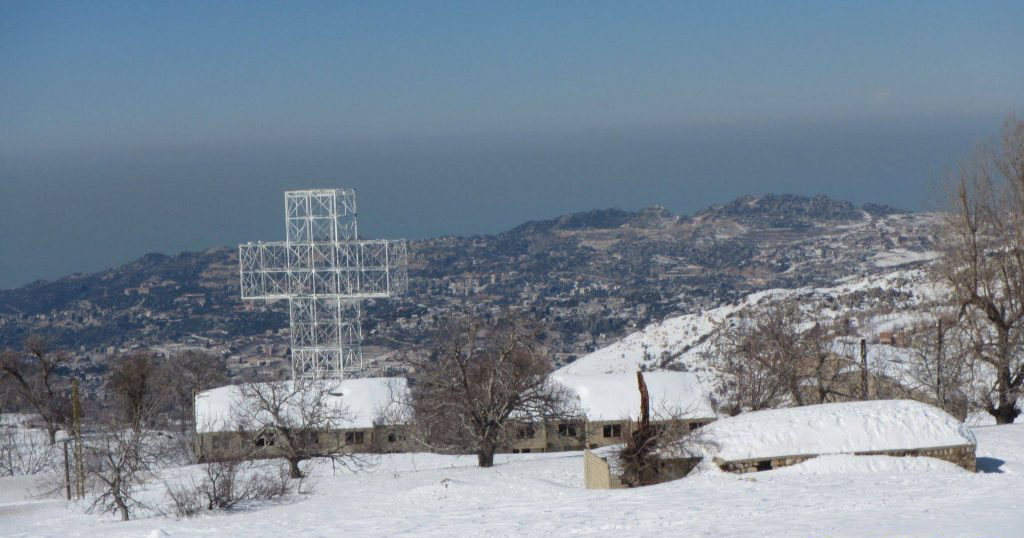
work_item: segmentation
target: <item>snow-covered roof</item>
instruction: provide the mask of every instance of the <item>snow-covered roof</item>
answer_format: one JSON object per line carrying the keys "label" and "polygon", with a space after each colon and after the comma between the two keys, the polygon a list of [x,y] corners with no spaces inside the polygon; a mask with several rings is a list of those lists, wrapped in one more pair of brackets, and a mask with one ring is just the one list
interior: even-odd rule
{"label": "snow-covered roof", "polygon": [[[589,374],[574,375],[556,373],[551,378],[579,396],[581,408],[589,421],[619,420],[638,417],[640,413],[640,395],[635,373]],[[696,419],[715,418],[707,390],[694,374],[686,372],[661,371],[643,373],[649,392],[652,417],[670,417]]]}
{"label": "snow-covered roof", "polygon": [[[406,379],[394,377],[384,378],[370,378],[348,379],[330,382],[331,386],[323,395],[327,404],[343,410],[345,419],[335,425],[338,429],[354,428],[369,428],[377,424],[393,422],[395,418],[388,411],[407,396],[408,390]],[[228,385],[199,393],[195,400],[196,426],[198,433],[239,430],[237,413],[233,413],[243,403],[241,385]],[[291,391],[291,382],[284,384],[285,391]],[[302,397],[298,396],[294,398],[297,407]]]}
{"label": "snow-covered roof", "polygon": [[747,460],[795,455],[815,455],[957,446],[975,443],[975,437],[965,425],[941,409],[919,402],[907,400],[885,400],[826,404],[751,412],[719,420],[702,428],[701,432],[711,455],[725,461]]}

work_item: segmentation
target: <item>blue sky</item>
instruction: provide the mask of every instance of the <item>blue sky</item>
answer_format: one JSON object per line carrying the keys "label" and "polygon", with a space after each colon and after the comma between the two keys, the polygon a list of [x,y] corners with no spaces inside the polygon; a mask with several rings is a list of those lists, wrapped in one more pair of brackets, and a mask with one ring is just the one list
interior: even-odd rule
{"label": "blue sky", "polygon": [[1024,104],[1024,2],[692,2],[642,3],[562,2],[531,3],[367,2],[6,2],[0,3],[0,259],[0,287],[110,266],[150,251],[166,252],[282,236],[281,189],[354,185],[359,193],[363,226],[370,235],[417,237],[494,232],[526,220],[597,207],[637,208],[656,203],[685,213],[747,193],[800,192],[919,208],[928,203],[927,186]]}

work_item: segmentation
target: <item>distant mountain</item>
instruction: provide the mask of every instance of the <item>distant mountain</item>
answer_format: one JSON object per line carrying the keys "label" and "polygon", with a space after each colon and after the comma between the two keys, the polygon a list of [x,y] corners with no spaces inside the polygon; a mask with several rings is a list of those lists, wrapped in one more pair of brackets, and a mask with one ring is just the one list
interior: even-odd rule
{"label": "distant mountain", "polygon": [[[550,322],[547,342],[560,361],[579,357],[653,322],[716,307],[762,289],[830,285],[843,276],[877,274],[928,260],[936,248],[935,215],[903,212],[872,203],[862,207],[821,196],[769,195],[743,198],[687,216],[676,216],[660,206],[640,210],[602,209],[529,222],[497,235],[437,238],[410,242],[410,291],[405,297],[367,303],[363,319],[367,345],[383,350],[407,348],[417,353],[426,348],[435,318],[468,303],[488,308],[514,305]],[[237,255],[233,247],[173,255],[151,254],[117,268],[0,291],[0,346],[18,346],[31,331],[51,334],[60,344],[85,355],[102,356],[106,351],[174,344],[208,347],[234,358],[262,353],[283,356],[287,348],[287,310],[283,303],[242,302],[239,297]]]}
{"label": "distant mountain", "polygon": [[874,216],[883,216],[907,213],[881,204],[868,203],[860,209],[848,201],[836,200],[823,195],[810,197],[788,194],[767,194],[761,197],[743,196],[723,206],[714,206],[698,214],[698,218],[733,218],[745,224],[767,227],[780,227],[803,226],[816,222],[837,222],[858,220],[862,218],[864,211]]}

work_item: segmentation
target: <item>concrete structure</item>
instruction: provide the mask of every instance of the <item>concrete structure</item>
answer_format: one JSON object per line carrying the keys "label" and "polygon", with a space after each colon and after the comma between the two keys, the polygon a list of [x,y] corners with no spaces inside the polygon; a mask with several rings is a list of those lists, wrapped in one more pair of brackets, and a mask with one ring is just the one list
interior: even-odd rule
{"label": "concrete structure", "polygon": [[[556,374],[551,377],[577,397],[582,415],[580,420],[537,425],[523,425],[517,433],[517,440],[512,447],[512,452],[542,452],[590,449],[624,443],[636,429],[636,420],[640,413],[640,396],[635,374],[629,373],[579,375]],[[670,427],[691,430],[714,421],[716,416],[705,388],[694,374],[683,372],[646,372],[644,376],[650,395],[652,423],[656,427]]]}
{"label": "concrete structure", "polygon": [[[624,482],[618,460],[618,452],[624,445],[611,445],[595,450],[584,450],[584,481],[586,489],[619,489],[628,487]],[[651,469],[650,476],[646,477],[645,484],[650,485],[683,478],[701,461],[701,457],[660,457],[656,469]]]}
{"label": "concrete structure", "polygon": [[761,471],[796,464],[821,455],[841,454],[933,457],[951,462],[971,471],[975,470],[975,437],[963,423],[938,408],[919,402],[907,400],[875,401],[835,403],[752,412],[720,420],[701,431],[702,435],[709,444],[708,455],[725,471],[741,473]]}

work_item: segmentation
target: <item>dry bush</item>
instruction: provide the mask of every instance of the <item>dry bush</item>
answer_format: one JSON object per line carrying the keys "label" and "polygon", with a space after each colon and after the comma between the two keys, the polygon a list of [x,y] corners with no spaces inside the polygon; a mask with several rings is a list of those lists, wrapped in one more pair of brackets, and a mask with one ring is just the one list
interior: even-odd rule
{"label": "dry bush", "polygon": [[62,469],[63,461],[62,444],[49,444],[46,432],[38,429],[0,427],[0,476],[33,475],[43,473],[55,473]]}
{"label": "dry bush", "polygon": [[309,493],[309,484],[304,478],[292,479],[287,465],[267,466],[241,460],[232,460],[207,463],[203,467],[203,475],[197,480],[194,476],[188,480],[166,485],[167,495],[177,517],[192,517],[204,510],[213,511],[230,511],[241,505],[252,502],[276,499],[296,492],[301,493]]}

